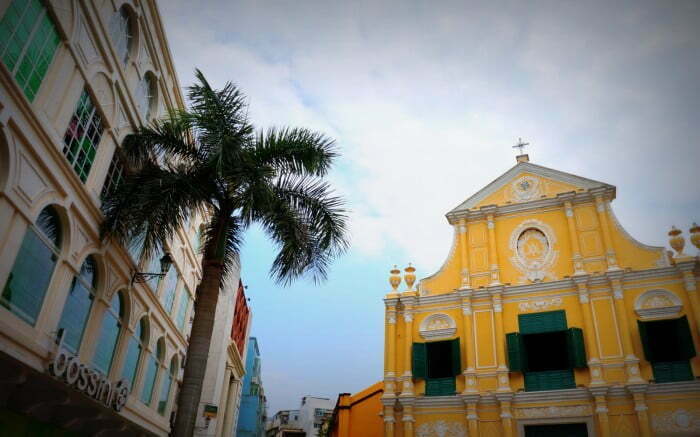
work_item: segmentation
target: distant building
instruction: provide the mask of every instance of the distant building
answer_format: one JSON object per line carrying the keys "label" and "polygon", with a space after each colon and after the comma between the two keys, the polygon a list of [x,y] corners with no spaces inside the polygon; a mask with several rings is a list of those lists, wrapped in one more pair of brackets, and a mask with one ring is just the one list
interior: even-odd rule
{"label": "distant building", "polygon": [[282,410],[275,414],[268,424],[265,436],[268,437],[307,437],[306,433],[300,424],[300,410]]}
{"label": "distant building", "polygon": [[228,277],[221,291],[214,322],[214,332],[219,333],[230,332],[230,335],[214,335],[211,340],[209,354],[200,403],[200,412],[197,417],[197,422],[194,435],[198,437],[211,436],[233,436],[240,403],[241,393],[245,371],[243,359],[245,353],[251,321],[250,311],[247,305],[244,288],[239,276],[239,270],[235,269]]}
{"label": "distant building", "polygon": [[331,399],[311,396],[304,396],[302,399],[299,411],[299,423],[301,427],[305,432],[307,437],[316,437],[322,424],[333,412],[334,403]]}
{"label": "distant building", "polygon": [[329,437],[384,437],[384,429],[381,399],[384,392],[384,384],[380,381],[355,394],[343,393],[339,395],[331,417],[324,426],[330,428]]}
{"label": "distant building", "polygon": [[266,407],[265,403],[266,401],[261,379],[261,365],[260,352],[258,342],[255,337],[251,337],[249,343],[246,360],[246,368],[237,426],[235,435],[238,437],[260,437],[265,435]]}

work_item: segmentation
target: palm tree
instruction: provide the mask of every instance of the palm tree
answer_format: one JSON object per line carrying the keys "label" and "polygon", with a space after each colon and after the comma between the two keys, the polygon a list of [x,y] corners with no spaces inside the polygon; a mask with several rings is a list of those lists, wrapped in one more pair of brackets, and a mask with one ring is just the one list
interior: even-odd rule
{"label": "palm tree", "polygon": [[201,254],[202,279],[196,290],[195,311],[173,436],[191,436],[193,432],[209,350],[219,292],[227,273],[236,265],[244,232],[252,223],[258,223],[276,244],[279,251],[271,266],[271,276],[283,286],[304,275],[316,282],[325,279],[330,262],[347,248],[344,200],[334,195],[324,178],[337,154],[333,141],[324,135],[301,128],[256,130],[248,120],[246,97],[230,82],[219,90],[212,88],[201,72],[196,70],[197,83],[189,87],[190,110],[172,111],[168,116],[126,137],[120,152],[127,174],[114,193],[108,195],[103,204],[105,216],[101,234],[127,245],[137,240],[143,245],[143,255],[152,256],[193,215],[200,214],[206,217]]}

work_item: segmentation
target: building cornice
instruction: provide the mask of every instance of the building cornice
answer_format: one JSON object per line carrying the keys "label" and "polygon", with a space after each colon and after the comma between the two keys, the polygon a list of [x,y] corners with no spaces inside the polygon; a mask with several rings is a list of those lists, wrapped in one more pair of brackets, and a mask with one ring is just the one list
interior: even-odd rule
{"label": "building cornice", "polygon": [[[571,292],[577,290],[577,283],[584,282],[590,288],[610,287],[610,280],[620,280],[625,282],[655,279],[662,277],[677,277],[680,271],[675,266],[659,267],[641,270],[621,270],[598,275],[579,275],[558,280],[515,285],[501,285],[482,287],[475,289],[456,289],[451,292],[437,295],[417,296],[415,306],[420,306],[444,304],[459,304],[463,296],[469,294],[472,299],[489,298],[495,293],[501,293],[502,297],[512,297],[536,292],[557,291]],[[622,289],[637,288],[626,285]],[[385,299],[386,303],[391,299]]]}

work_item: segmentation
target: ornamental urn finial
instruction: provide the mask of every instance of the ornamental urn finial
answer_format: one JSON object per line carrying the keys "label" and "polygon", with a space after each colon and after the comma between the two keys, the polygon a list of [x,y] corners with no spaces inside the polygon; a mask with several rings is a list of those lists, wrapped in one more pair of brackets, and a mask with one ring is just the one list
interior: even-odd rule
{"label": "ornamental urn finial", "polygon": [[407,286],[407,291],[412,291],[413,289],[413,284],[415,283],[416,277],[415,273],[414,273],[416,269],[413,267],[411,263],[407,265],[409,266],[404,269],[405,273],[404,276],[404,280]]}
{"label": "ornamental urn finial", "polygon": [[389,281],[394,291],[398,291],[397,290],[401,282],[400,270],[398,269],[396,265],[394,265],[394,268],[390,271],[391,275],[390,276]]}
{"label": "ornamental urn finial", "polygon": [[689,231],[691,235],[690,239],[692,244],[698,249],[700,250],[700,226],[696,223],[694,222],[692,227],[691,227]]}
{"label": "ornamental urn finial", "polygon": [[678,229],[673,225],[671,229],[668,233],[669,237],[669,243],[672,248],[677,252],[677,256],[683,255],[683,250],[685,243],[685,239],[681,235],[682,231]]}

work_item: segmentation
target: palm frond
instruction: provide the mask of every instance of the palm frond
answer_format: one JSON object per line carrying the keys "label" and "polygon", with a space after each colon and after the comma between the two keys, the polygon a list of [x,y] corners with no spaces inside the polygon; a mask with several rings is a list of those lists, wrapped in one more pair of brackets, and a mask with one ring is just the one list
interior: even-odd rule
{"label": "palm frond", "polygon": [[265,131],[259,131],[255,137],[254,155],[259,165],[268,165],[274,167],[282,174],[289,173],[323,176],[328,172],[334,159],[338,156],[334,141],[323,134],[300,128],[286,128],[278,129],[272,128]]}
{"label": "palm frond", "polygon": [[167,157],[169,161],[174,159],[183,162],[195,164],[199,161],[198,148],[191,135],[192,123],[187,113],[183,111],[170,111],[166,118],[152,122],[151,125],[139,128],[135,133],[126,136],[121,149],[124,162],[130,167],[137,167],[153,156],[161,160]]}
{"label": "palm frond", "polygon": [[208,201],[206,179],[185,165],[171,165],[169,169],[163,168],[151,159],[147,159],[138,170],[123,180],[116,190],[104,199],[102,208],[105,218],[101,228],[103,237],[113,237],[122,244],[130,245],[133,239],[143,239],[143,254],[149,258],[166,242],[171,240],[177,228],[182,226],[191,215],[202,211]]}

